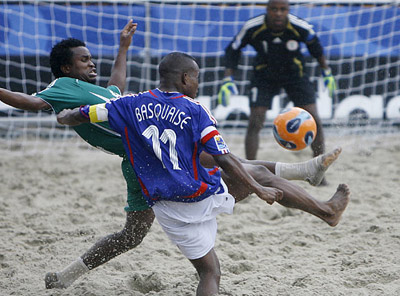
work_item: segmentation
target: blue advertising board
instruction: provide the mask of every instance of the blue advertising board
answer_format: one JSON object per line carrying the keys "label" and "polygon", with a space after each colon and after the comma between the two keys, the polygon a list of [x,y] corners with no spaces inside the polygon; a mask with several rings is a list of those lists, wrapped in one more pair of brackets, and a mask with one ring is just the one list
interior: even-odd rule
{"label": "blue advertising board", "polygon": [[[242,24],[251,17],[264,13],[266,9],[262,6],[244,6],[239,10],[232,7],[221,6],[179,5],[152,5],[149,10],[150,16],[146,18],[146,7],[142,5],[72,5],[65,6],[46,4],[34,5],[0,4],[0,55],[33,55],[40,54],[47,55],[55,41],[70,37],[78,38],[86,42],[93,55],[114,55],[119,41],[115,31],[121,29],[129,18],[133,18],[140,25],[135,38],[135,45],[132,50],[134,54],[140,53],[145,47],[145,36],[149,36],[150,51],[155,50],[165,52],[176,50],[196,54],[205,53],[209,56],[220,55],[230,40],[239,30]],[[382,7],[346,6],[293,6],[291,13],[310,21],[326,49],[327,56],[363,56],[367,55],[400,56],[400,8],[393,6]],[[147,35],[142,31],[147,27]],[[249,47],[245,52],[252,53]],[[97,44],[103,44],[100,48]]]}

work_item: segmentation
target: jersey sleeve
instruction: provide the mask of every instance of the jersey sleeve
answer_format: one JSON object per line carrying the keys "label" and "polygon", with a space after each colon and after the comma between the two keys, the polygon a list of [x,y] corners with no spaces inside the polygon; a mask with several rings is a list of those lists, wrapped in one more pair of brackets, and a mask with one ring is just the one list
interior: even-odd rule
{"label": "jersey sleeve", "polygon": [[91,105],[87,105],[80,107],[80,112],[82,116],[89,119],[91,123],[96,123],[101,122],[108,121],[108,109],[105,105],[110,105],[110,103],[103,103],[101,104]]}
{"label": "jersey sleeve", "polygon": [[240,31],[229,44],[226,48],[225,51],[225,55],[224,59],[225,63],[225,67],[231,69],[236,69],[238,65],[241,56],[241,52],[242,48],[249,44],[250,36],[246,24],[245,24]]}
{"label": "jersey sleeve", "polygon": [[56,113],[60,112],[64,109],[70,109],[74,108],[79,105],[79,98],[76,94],[77,84],[74,79],[65,79],[59,78],[50,83],[45,89],[37,93],[32,94],[32,95],[40,98],[48,103]]}
{"label": "jersey sleeve", "polygon": [[77,79],[67,77],[63,77],[55,80],[51,83],[43,90],[32,95],[40,98],[48,103],[57,114],[64,109],[72,109],[82,105],[88,104],[92,105],[106,101],[112,98],[120,97],[121,93],[118,87],[114,85],[105,88],[81,81]]}
{"label": "jersey sleeve", "polygon": [[318,58],[322,56],[323,54],[323,48],[317,35],[314,35],[314,36],[311,40],[306,42],[306,45],[310,53],[314,58]]}
{"label": "jersey sleeve", "polygon": [[[304,29],[303,34],[303,41],[306,45],[310,53],[314,58],[318,58],[323,55],[323,48],[318,37],[311,24],[307,23],[306,24],[303,28]],[[305,22],[304,20],[301,21]]]}
{"label": "jersey sleeve", "polygon": [[125,113],[124,101],[124,97],[119,97],[121,98],[113,99],[106,103],[97,104],[93,105],[87,105],[80,107],[80,112],[82,116],[90,119],[90,123],[96,123],[108,121],[113,120],[111,119],[117,120],[123,117],[118,115]]}
{"label": "jersey sleeve", "polygon": [[122,95],[121,91],[118,86],[114,85],[111,85],[106,88],[108,89],[117,95],[120,96]]}
{"label": "jersey sleeve", "polygon": [[222,137],[219,133],[216,127],[216,121],[207,108],[201,105],[199,106],[200,110],[198,122],[199,122],[200,141],[205,151],[212,155],[220,155],[229,153],[229,149]]}
{"label": "jersey sleeve", "polygon": [[230,152],[228,147],[224,140],[215,127],[209,127],[202,131],[202,133],[201,142],[206,152],[212,155],[218,155],[227,154]]}

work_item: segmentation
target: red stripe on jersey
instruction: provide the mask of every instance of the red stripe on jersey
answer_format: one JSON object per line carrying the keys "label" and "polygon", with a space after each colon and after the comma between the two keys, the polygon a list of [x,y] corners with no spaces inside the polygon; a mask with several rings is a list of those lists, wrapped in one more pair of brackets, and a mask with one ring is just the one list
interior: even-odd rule
{"label": "red stripe on jersey", "polygon": [[149,196],[149,193],[147,189],[142,181],[138,176],[137,178],[142,189],[142,190],[146,196]]}
{"label": "red stripe on jersey", "polygon": [[201,139],[201,143],[204,144],[207,142],[213,137],[220,134],[219,133],[217,130],[214,130],[212,131],[206,135]]}
{"label": "red stripe on jersey", "polygon": [[219,169],[220,168],[216,167],[214,169],[209,171],[209,173],[208,171],[209,175],[214,175]]}
{"label": "red stripe on jersey", "polygon": [[127,126],[125,126],[124,130],[125,136],[127,143],[129,151],[130,160],[132,167],[134,167],[134,163],[133,154],[130,143],[129,138]]}
{"label": "red stripe on jersey", "polygon": [[195,143],[194,150],[192,156],[192,161],[193,169],[194,179],[197,180],[198,180],[198,173],[196,160],[197,154],[197,143]]}
{"label": "red stripe on jersey", "polygon": [[172,99],[176,99],[184,97],[184,95],[180,95],[180,96],[169,98]]}
{"label": "red stripe on jersey", "polygon": [[149,90],[150,94],[151,94],[155,97],[157,97],[157,95],[156,95],[151,91],[153,90]]}
{"label": "red stripe on jersey", "polygon": [[198,101],[196,101],[196,100],[192,98],[187,96],[183,96],[184,98],[197,105],[199,105],[205,110],[209,117],[212,122],[213,120],[214,125],[217,125],[217,121],[212,115],[210,111]]}
{"label": "red stripe on jersey", "polygon": [[201,181],[201,185],[199,189],[193,194],[189,196],[183,197],[186,198],[193,198],[199,196],[205,192],[207,190],[208,186],[206,183],[202,182]]}

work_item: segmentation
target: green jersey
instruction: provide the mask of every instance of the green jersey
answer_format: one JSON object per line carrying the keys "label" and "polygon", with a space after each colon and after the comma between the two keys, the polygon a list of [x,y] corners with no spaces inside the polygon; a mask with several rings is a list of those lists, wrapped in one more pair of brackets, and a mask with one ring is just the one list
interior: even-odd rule
{"label": "green jersey", "polygon": [[[121,95],[120,89],[116,86],[112,86],[105,88],[73,78],[63,77],[55,80],[45,89],[33,95],[40,98],[48,103],[57,114],[64,109],[72,109],[84,105],[92,105],[106,102]],[[76,132],[87,142],[92,146],[123,157],[121,165],[122,171],[127,184],[127,202],[126,211],[142,211],[149,208],[143,196],[135,174],[126,156],[122,141],[120,135],[112,130],[109,126],[107,122],[96,124],[88,123],[73,127]]]}
{"label": "green jersey", "polygon": [[[84,105],[92,105],[106,102],[121,95],[120,89],[116,86],[110,86],[107,88],[102,87],[76,79],[67,77],[63,77],[55,80],[45,89],[33,95],[42,99],[48,103],[57,114],[64,109],[72,109]],[[125,152],[123,146],[120,135],[112,130],[109,126],[107,122],[93,124],[88,123],[73,127],[76,132],[87,142],[91,145],[95,147],[117,155],[124,156]]]}

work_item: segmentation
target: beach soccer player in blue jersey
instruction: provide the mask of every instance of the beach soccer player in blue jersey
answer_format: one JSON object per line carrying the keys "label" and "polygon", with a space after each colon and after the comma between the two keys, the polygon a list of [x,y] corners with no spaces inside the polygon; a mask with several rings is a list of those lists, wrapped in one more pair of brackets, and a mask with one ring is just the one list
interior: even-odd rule
{"label": "beach soccer player in blue jersey", "polygon": [[[53,110],[57,113],[66,108],[73,108],[88,104],[97,104],[121,95],[125,88],[126,68],[126,54],[137,26],[130,20],[120,34],[120,46],[107,87],[105,88],[95,85],[97,75],[95,65],[92,60],[90,51],[82,41],[73,38],[62,40],[54,46],[50,54],[50,63],[53,74],[56,78],[47,88],[33,95],[29,95],[0,88],[0,100],[7,104],[20,109],[29,110]],[[66,288],[84,274],[107,262],[113,258],[139,245],[148,232],[154,220],[153,212],[144,199],[138,182],[124,150],[120,135],[109,128],[108,123],[91,123],[75,126],[74,130],[90,145],[119,156],[122,158],[121,166],[123,175],[127,185],[127,191],[126,222],[122,230],[108,235],[102,238],[83,254],[60,271],[47,273],[45,277],[46,288]],[[270,184],[271,172],[288,180],[305,180],[315,187],[321,181],[327,168],[336,160],[340,153],[340,148],[336,148],[328,153],[301,163],[289,163],[262,161],[249,161],[241,159],[247,171],[261,184]],[[305,210],[317,216],[332,218],[327,214],[326,204],[314,200],[303,191],[297,189],[292,195],[291,205],[286,199],[286,205]],[[212,168],[215,164],[213,158],[206,153],[202,153],[201,160],[204,165]],[[250,194],[238,186],[235,191],[238,196],[246,196]],[[331,225],[333,220],[329,218],[326,222]]]}
{"label": "beach soccer player in blue jersey", "polygon": [[[217,229],[216,216],[220,213],[232,213],[234,204],[253,192],[270,205],[276,201],[284,205],[302,209],[306,199],[314,200],[295,185],[286,180],[269,173],[265,184],[260,184],[250,175],[237,157],[232,154],[216,128],[216,122],[208,110],[192,98],[196,96],[198,89],[199,68],[193,57],[181,52],[173,52],[164,57],[159,65],[160,83],[159,88],[137,94],[124,96],[102,104],[81,106],[72,110],[64,110],[56,117],[61,124],[78,125],[83,123],[108,121],[111,128],[120,134],[128,157],[135,172],[148,205],[152,207],[158,221],[170,239],[194,265],[200,277],[196,295],[214,295],[218,293],[220,277],[219,261],[214,250],[214,246]],[[341,184],[331,199],[321,204],[321,208],[313,213],[332,226],[337,224],[348,203],[350,193],[347,185]],[[203,151],[209,153],[222,170],[217,167],[207,169],[200,164],[200,156]]]}

